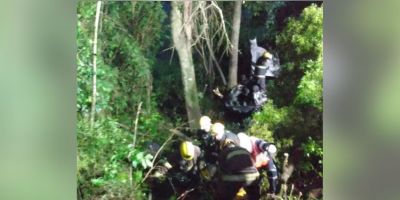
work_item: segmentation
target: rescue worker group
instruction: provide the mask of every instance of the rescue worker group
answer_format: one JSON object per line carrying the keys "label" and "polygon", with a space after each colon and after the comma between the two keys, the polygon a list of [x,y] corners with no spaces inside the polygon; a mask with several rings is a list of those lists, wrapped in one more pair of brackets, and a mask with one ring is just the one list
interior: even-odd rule
{"label": "rescue worker group", "polygon": [[[179,152],[167,154],[167,159],[163,161],[161,165],[164,170],[164,186],[160,183],[153,185],[164,189],[154,188],[154,190],[159,190],[157,195],[157,191],[152,192],[156,199],[163,199],[162,196],[166,198],[166,187],[172,187],[174,193],[178,195],[178,199],[201,199],[207,193],[212,195],[211,199],[226,200],[245,198],[251,200],[260,199],[263,179],[268,179],[269,187],[267,194],[275,195],[279,192],[278,176],[279,176],[274,160],[277,150],[275,145],[256,137],[247,135],[246,133],[240,132],[236,134],[226,129],[223,124],[218,122],[212,123],[212,120],[207,116],[202,116],[199,121],[200,129],[196,131],[194,140],[182,140],[177,143],[175,147],[179,147]],[[265,170],[268,176],[263,175]]]}
{"label": "rescue worker group", "polygon": [[[225,129],[224,124],[217,122],[213,123],[209,116],[202,116],[199,121],[200,129],[189,135],[195,135],[195,139],[186,139],[178,141],[172,145],[173,152],[168,152],[159,163],[149,183],[152,199],[169,199],[174,195],[178,195],[178,199],[214,199],[223,200],[242,199],[257,200],[262,196],[261,189],[266,170],[269,187],[266,193],[273,195],[279,193],[278,172],[273,160],[277,150],[275,145],[253,136],[249,136],[242,132],[236,134]],[[225,96],[219,92],[218,88],[212,91],[224,100],[225,108],[235,114],[242,115],[247,115],[260,109],[267,100],[266,87],[266,81],[278,77],[280,66],[278,56],[270,53],[264,48],[258,46],[256,37],[250,41],[251,65],[251,76],[249,80],[243,75],[239,84],[231,89]]]}

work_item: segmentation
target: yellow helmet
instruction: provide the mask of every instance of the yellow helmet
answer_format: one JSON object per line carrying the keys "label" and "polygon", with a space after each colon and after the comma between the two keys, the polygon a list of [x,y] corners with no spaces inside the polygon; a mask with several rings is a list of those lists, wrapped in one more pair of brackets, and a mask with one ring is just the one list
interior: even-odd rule
{"label": "yellow helmet", "polygon": [[207,116],[202,116],[199,121],[200,127],[203,130],[208,131],[206,132],[210,131],[210,128],[212,124],[211,123],[211,119]]}
{"label": "yellow helmet", "polygon": [[263,54],[264,59],[265,58],[270,59],[272,58],[272,54],[267,51]]}
{"label": "yellow helmet", "polygon": [[195,150],[193,143],[188,141],[185,141],[180,144],[180,153],[181,155],[184,160],[192,160],[194,158]]}
{"label": "yellow helmet", "polygon": [[217,138],[215,139],[219,139],[222,138],[223,135],[225,131],[225,128],[223,124],[221,123],[217,123],[219,122],[215,123],[211,126],[211,134]]}

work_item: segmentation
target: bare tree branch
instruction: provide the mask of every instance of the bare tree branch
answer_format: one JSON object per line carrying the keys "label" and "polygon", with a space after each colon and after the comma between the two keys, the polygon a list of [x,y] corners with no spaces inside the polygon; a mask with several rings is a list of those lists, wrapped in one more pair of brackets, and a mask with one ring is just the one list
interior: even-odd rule
{"label": "bare tree branch", "polygon": [[135,11],[135,7],[137,3],[137,0],[131,0],[131,8],[132,18],[134,15]]}
{"label": "bare tree branch", "polygon": [[[219,62],[216,57],[215,52],[223,47],[223,53],[229,52],[231,48],[231,44],[226,30],[225,23],[222,11],[217,4],[218,3],[212,2],[198,1],[191,4],[186,2],[184,5],[186,9],[183,10],[187,11],[183,15],[184,21],[184,25],[179,32],[185,32],[186,38],[188,38],[190,42],[190,47],[195,49],[201,58],[207,74],[212,74],[212,69],[213,65],[216,67],[224,85],[228,84]],[[219,38],[216,46],[213,45],[214,38]],[[191,29],[187,31],[186,27],[191,27]],[[194,9],[191,9],[193,5]]]}
{"label": "bare tree branch", "polygon": [[157,158],[160,153],[173,137],[174,135],[175,137],[175,133],[173,131],[172,133],[168,138],[158,150],[155,155],[152,161],[152,165],[154,166],[150,168],[142,180],[138,185],[136,185],[135,189],[137,189],[149,176],[151,172],[155,169],[155,165],[154,164]]}
{"label": "bare tree branch", "polygon": [[[211,1],[211,5],[213,5],[218,11],[220,17],[221,22],[225,22],[223,15],[222,9],[217,5],[216,1]],[[221,23],[221,27],[223,28],[223,32],[222,32],[224,35],[227,41],[227,45],[230,50],[231,46],[231,43],[228,36],[225,25],[225,23]]]}
{"label": "bare tree branch", "polygon": [[[224,85],[226,85],[227,84],[226,79],[220,66],[216,58],[215,57],[214,52],[211,50],[209,52],[212,59],[216,65],[218,72],[219,72]],[[206,43],[209,49],[212,49],[212,48],[210,40],[208,40],[207,38]]]}
{"label": "bare tree branch", "polygon": [[93,69],[92,96],[91,114],[90,117],[90,127],[93,128],[95,119],[96,107],[96,101],[97,89],[96,85],[97,79],[97,48],[98,32],[98,28],[100,15],[101,9],[102,1],[97,1],[96,14],[95,22],[94,27],[95,27],[94,34],[93,54]]}
{"label": "bare tree branch", "polygon": [[141,101],[138,105],[136,116],[134,130],[133,142],[132,144],[134,149],[135,147],[136,141],[137,131],[137,127],[139,119],[140,112],[141,110],[142,103]]}

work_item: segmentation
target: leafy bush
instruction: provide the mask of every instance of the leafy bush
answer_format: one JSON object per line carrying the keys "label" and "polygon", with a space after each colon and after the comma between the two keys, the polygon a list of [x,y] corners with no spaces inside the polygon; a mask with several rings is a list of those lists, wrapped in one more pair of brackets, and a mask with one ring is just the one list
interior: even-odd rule
{"label": "leafy bush", "polygon": [[[151,93],[151,72],[156,53],[161,45],[163,23],[166,15],[161,6],[161,2],[137,2],[134,13],[131,2],[104,2],[102,10],[101,19],[98,35],[97,75],[96,116],[94,127],[90,127],[88,120],[88,114],[90,110],[92,94],[92,62],[93,56],[92,52],[96,6],[96,2],[78,2],[77,44],[78,48],[77,57],[78,62],[77,71],[77,93],[78,125],[77,129],[78,145],[78,185],[80,192],[85,199],[103,198],[108,199],[130,199],[135,198],[142,199],[148,191],[143,184],[134,191],[134,185],[142,181],[144,172],[151,166],[153,157],[146,150],[147,141],[162,142],[166,135],[162,128],[166,122],[155,109],[155,100]],[[138,125],[136,145],[132,146],[133,140],[134,120],[139,102],[144,102]]]}
{"label": "leafy bush", "polygon": [[309,136],[307,142],[302,145],[302,148],[307,157],[315,156],[322,157],[323,155],[322,147],[321,142],[322,141],[316,141],[314,140],[310,137]]}
{"label": "leafy bush", "polygon": [[[268,84],[269,97],[273,99],[263,106],[263,110],[253,115],[249,132],[255,135],[268,140],[276,141],[277,145],[281,152],[302,152],[302,155],[296,155],[296,164],[301,173],[296,173],[299,177],[310,176],[317,180],[322,174],[322,89],[322,8],[315,5],[311,5],[303,10],[302,14],[297,18],[289,18],[286,26],[276,39],[280,54],[282,66],[282,70],[280,76],[275,80]],[[314,180],[304,180],[301,182],[312,181]]]}
{"label": "leafy bush", "polygon": [[314,4],[306,8],[305,8],[298,19],[290,18],[287,23],[286,28],[278,35],[276,40],[279,47],[281,49],[280,54],[285,62],[293,62],[298,65],[306,60],[315,59],[322,55],[322,37],[323,29],[322,31],[323,16],[322,7],[319,7]]}
{"label": "leafy bush", "polygon": [[287,111],[284,109],[279,109],[275,107],[271,101],[269,101],[263,106],[263,110],[262,112],[258,112],[254,114],[251,126],[249,130],[250,134],[265,139],[272,142],[274,140],[273,138],[273,134],[271,130],[274,130],[279,123],[283,121],[284,121],[287,116]]}
{"label": "leafy bush", "polygon": [[129,164],[127,156],[130,150],[129,148],[132,138],[130,133],[121,129],[115,119],[107,118],[98,119],[93,129],[90,129],[89,122],[83,118],[78,121],[78,131],[77,135],[78,143],[78,180],[83,193],[90,196],[93,195],[100,195],[105,192],[108,194],[113,195],[119,186],[129,189]]}
{"label": "leafy bush", "polygon": [[[163,10],[160,2],[155,2],[137,3],[135,7],[135,13],[131,11],[132,7],[131,2],[106,2],[103,10],[98,39],[99,53],[97,57],[98,61],[97,85],[98,91],[98,98],[96,107],[98,111],[105,110],[122,118],[128,115],[134,115],[136,110],[134,105],[147,100],[148,92],[151,88],[151,67],[154,62],[156,50],[161,46],[162,33],[163,29],[161,28],[166,15]],[[91,2],[80,2],[78,6],[78,30],[77,34],[78,56],[78,104],[77,106],[79,111],[87,112],[91,101],[92,81],[92,61],[93,57],[92,52],[93,44],[95,9],[95,3]]]}
{"label": "leafy bush", "polygon": [[315,61],[311,60],[305,64],[309,69],[305,73],[305,74],[300,81],[298,88],[297,94],[295,98],[295,103],[299,104],[312,106],[322,111],[322,92],[323,88],[322,87],[323,83],[322,78],[323,78],[322,69],[322,60]]}
{"label": "leafy bush", "polygon": [[[128,198],[133,191],[134,185],[142,181],[144,172],[152,166],[152,162],[153,156],[146,151],[144,142],[137,142],[135,147],[132,146],[133,136],[132,132],[125,130],[117,120],[109,117],[104,117],[97,120],[92,130],[87,119],[81,117],[78,121],[78,132],[77,136],[78,142],[78,179],[80,187],[85,195],[92,196],[96,196],[105,193],[108,195],[129,195],[123,198]],[[159,123],[163,123],[157,114],[148,118],[141,119],[141,124],[138,132],[143,131],[150,141],[164,141],[165,137],[157,130]],[[123,189],[124,193],[118,193]],[[139,194],[137,190],[135,193]],[[143,139],[141,141],[147,141]]]}

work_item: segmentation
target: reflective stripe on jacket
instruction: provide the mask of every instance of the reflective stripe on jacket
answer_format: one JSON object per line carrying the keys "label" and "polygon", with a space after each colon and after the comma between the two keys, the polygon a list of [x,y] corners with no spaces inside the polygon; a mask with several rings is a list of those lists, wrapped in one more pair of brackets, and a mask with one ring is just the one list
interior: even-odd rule
{"label": "reflective stripe on jacket", "polygon": [[241,181],[248,183],[248,184],[256,180],[259,176],[260,175],[259,172],[252,172],[254,173],[240,174],[230,174],[224,175],[222,176],[222,180],[228,182],[243,182]]}

